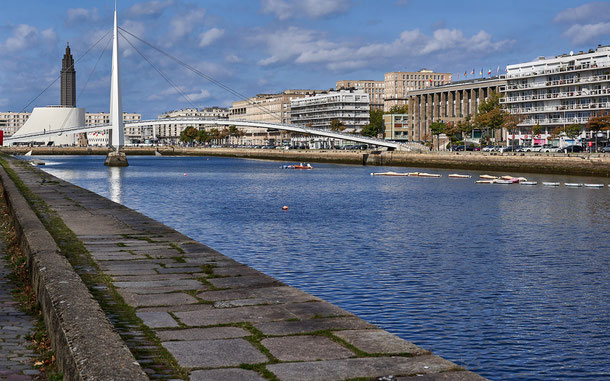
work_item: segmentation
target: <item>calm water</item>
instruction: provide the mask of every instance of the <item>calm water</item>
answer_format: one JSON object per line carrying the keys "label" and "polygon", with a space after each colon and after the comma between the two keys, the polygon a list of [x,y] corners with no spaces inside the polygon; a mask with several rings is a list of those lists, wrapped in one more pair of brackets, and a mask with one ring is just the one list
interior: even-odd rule
{"label": "calm water", "polygon": [[[475,185],[473,180],[373,177],[370,171],[405,171],[409,169],[318,164],[313,171],[280,170],[278,162],[218,158],[164,157],[129,157],[130,167],[122,169],[103,167],[103,157],[46,157],[44,170],[123,204],[163,222],[241,262],[327,300],[383,328],[494,380],[610,379],[610,189],[583,189],[531,187],[515,185]],[[594,182],[607,184],[609,180],[529,174],[528,179],[543,181]],[[478,176],[475,171],[458,171]],[[433,170],[444,175],[453,172]]]}

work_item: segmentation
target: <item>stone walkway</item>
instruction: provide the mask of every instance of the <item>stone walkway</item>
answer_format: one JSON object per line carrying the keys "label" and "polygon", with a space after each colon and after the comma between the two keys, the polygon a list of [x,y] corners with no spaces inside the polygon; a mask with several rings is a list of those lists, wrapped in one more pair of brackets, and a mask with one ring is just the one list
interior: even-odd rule
{"label": "stone walkway", "polygon": [[28,166],[13,165],[23,182],[55,211],[84,244],[101,270],[110,277],[124,301],[134,308],[138,317],[152,329],[164,347],[189,374],[191,380],[341,380],[359,378],[400,380],[418,376],[417,380],[479,380],[483,378],[429,352],[376,327],[325,301],[289,286],[229,258],[189,238],[158,222],[88,191],[54,178]]}
{"label": "stone walkway", "polygon": [[[0,260],[0,380],[31,380],[41,373],[33,367],[33,363],[35,356],[34,352],[28,348],[29,342],[27,335],[33,330],[34,326],[33,319],[23,312],[19,310],[17,304],[13,299],[11,292],[13,285],[8,279],[10,269],[1,257]],[[0,243],[0,252],[2,251],[2,247]],[[5,254],[1,253],[0,257]]]}

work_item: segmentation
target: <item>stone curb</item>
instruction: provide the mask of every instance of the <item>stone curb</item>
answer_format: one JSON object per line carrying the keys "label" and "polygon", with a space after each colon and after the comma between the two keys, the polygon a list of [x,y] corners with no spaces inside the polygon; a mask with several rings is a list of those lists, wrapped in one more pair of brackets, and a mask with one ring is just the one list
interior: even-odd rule
{"label": "stone curb", "polygon": [[34,289],[49,333],[59,369],[63,374],[65,380],[149,380],[146,375],[120,337],[115,331],[99,305],[93,298],[85,285],[64,256],[60,253],[56,243],[32,210],[4,169],[0,167],[0,179],[4,188],[4,193],[10,213],[14,220],[20,246],[27,257]]}

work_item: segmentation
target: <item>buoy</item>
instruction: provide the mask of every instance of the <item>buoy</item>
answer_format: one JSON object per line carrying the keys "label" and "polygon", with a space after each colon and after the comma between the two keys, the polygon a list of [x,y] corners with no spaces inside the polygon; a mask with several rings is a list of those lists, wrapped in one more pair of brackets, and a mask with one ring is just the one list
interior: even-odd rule
{"label": "buoy", "polygon": [[285,211],[288,210],[288,206],[284,206],[281,208]]}
{"label": "buoy", "polygon": [[183,176],[187,176],[186,172],[185,174],[184,172]]}

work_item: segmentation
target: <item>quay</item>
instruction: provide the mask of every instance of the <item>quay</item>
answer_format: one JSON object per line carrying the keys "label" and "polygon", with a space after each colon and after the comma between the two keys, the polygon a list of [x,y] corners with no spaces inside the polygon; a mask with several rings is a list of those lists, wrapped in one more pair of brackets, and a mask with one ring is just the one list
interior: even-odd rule
{"label": "quay", "polygon": [[[472,152],[426,152],[422,153],[395,151],[296,150],[233,148],[198,148],[167,146],[157,147],[125,147],[121,150],[128,155],[153,155],[157,153],[164,156],[217,156],[286,161],[291,162],[316,162],[384,166],[402,166],[406,167],[460,169],[488,171],[507,171],[511,172],[610,177],[610,154],[575,154],[551,153],[494,153]],[[110,149],[99,147],[22,147],[0,147],[0,152],[21,155],[31,150],[33,155],[107,155]]]}
{"label": "quay", "polygon": [[140,213],[50,175],[25,162],[2,155],[1,181],[22,249],[27,255],[33,283],[53,345],[58,365],[66,380],[139,380],[154,379],[219,380],[409,380],[480,380],[484,378],[385,331],[321,299],[301,291],[240,263]]}

